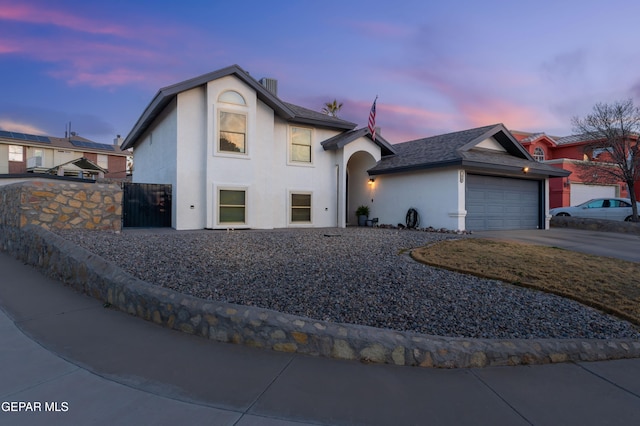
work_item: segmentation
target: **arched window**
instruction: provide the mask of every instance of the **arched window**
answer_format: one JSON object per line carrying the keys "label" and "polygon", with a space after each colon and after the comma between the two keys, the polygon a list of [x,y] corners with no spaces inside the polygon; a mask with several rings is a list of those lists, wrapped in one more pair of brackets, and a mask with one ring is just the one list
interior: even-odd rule
{"label": "arched window", "polygon": [[246,156],[247,152],[247,136],[248,132],[247,113],[247,105],[244,97],[236,91],[232,90],[227,90],[219,95],[218,102],[228,105],[220,105],[218,109],[218,142],[217,151],[221,153],[241,154]]}
{"label": "arched window", "polygon": [[545,160],[545,155],[543,149],[539,147],[536,147],[534,150],[533,157],[536,161],[540,161],[540,162]]}
{"label": "arched window", "polygon": [[237,92],[232,90],[228,90],[219,95],[218,100],[220,102],[229,103],[239,105],[246,105],[246,102],[244,98],[241,94]]}

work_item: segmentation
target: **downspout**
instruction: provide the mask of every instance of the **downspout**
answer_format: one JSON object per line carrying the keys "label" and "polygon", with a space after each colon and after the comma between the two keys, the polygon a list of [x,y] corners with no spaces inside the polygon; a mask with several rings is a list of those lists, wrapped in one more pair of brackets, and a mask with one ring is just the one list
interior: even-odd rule
{"label": "downspout", "polygon": [[336,169],[336,228],[340,228],[339,224],[340,212],[339,208],[340,202],[340,173],[339,164],[335,163]]}

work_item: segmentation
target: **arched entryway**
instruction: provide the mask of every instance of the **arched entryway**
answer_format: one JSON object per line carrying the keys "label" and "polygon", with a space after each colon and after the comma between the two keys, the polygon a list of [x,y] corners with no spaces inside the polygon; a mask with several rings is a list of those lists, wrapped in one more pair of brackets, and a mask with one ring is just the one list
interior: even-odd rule
{"label": "arched entryway", "polygon": [[375,158],[369,153],[365,151],[357,151],[351,155],[347,163],[346,176],[346,225],[357,225],[357,218],[355,212],[358,206],[362,205],[366,205],[370,207],[372,215],[376,214],[374,205],[375,195],[375,183],[371,184],[369,181],[369,176],[367,170],[373,167],[377,162]]}

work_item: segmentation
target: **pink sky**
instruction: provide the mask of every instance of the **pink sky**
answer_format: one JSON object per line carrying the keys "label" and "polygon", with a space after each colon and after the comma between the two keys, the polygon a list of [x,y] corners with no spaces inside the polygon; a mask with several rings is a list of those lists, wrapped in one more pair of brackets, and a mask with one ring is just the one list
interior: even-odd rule
{"label": "pink sky", "polygon": [[[159,88],[236,63],[258,78],[266,76],[278,79],[282,99],[320,111],[323,99],[344,102],[341,117],[364,126],[372,100],[378,95],[378,122],[386,139],[396,142],[501,122],[511,129],[562,134],[571,133],[570,118],[587,113],[595,103],[639,96],[640,78],[634,71],[640,66],[634,19],[640,6],[617,0],[605,4],[569,0],[561,5],[550,1],[536,2],[536,7],[495,0],[479,4],[469,1],[408,1],[398,5],[380,1],[327,2],[282,2],[242,4],[193,1],[188,9],[172,1],[97,3],[68,0],[52,2],[42,0],[0,1],[0,57],[5,95],[0,101],[0,127],[8,130],[31,129],[57,136],[70,120],[79,132],[97,141],[110,141],[117,133],[125,136]],[[610,22],[617,24],[597,33],[586,24]]]}

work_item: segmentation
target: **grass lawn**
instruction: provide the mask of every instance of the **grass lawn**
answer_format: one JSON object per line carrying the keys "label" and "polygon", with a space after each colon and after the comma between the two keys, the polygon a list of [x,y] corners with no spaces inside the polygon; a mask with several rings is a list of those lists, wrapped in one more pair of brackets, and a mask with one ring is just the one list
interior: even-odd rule
{"label": "grass lawn", "polygon": [[640,325],[640,263],[584,254],[553,247],[471,238],[445,241],[413,250],[411,254],[414,259],[429,265],[499,280],[521,286],[533,288],[567,297]]}

